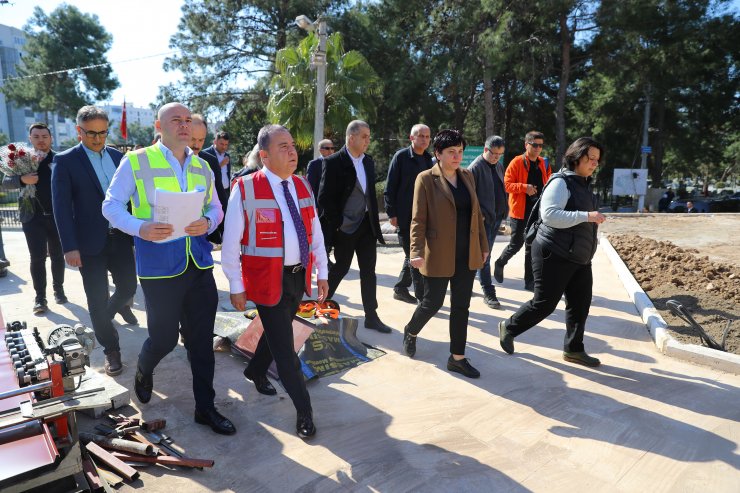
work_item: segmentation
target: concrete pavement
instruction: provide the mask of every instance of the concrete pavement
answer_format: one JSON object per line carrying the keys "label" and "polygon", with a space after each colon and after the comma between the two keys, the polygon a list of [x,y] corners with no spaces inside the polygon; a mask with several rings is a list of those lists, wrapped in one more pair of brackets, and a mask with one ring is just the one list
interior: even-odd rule
{"label": "concrete pavement", "polygon": [[[516,340],[516,354],[507,356],[499,347],[497,323],[529,299],[530,293],[522,290],[523,251],[507,265],[505,284],[497,290],[504,309],[489,310],[478,293],[472,300],[467,354],[483,376],[475,381],[445,371],[449,347],[447,307],[421,332],[415,359],[401,355],[402,330],[415,307],[392,299],[392,287],[403,258],[400,248],[379,249],[377,272],[381,319],[396,329],[389,336],[361,328],[358,334],[362,341],[388,351],[387,355],[360,367],[309,384],[319,434],[306,443],[294,435],[295,413],[287,395],[280,389],[277,397],[262,396],[241,375],[245,362],[232,354],[217,353],[216,386],[218,408],[235,422],[239,432],[233,437],[222,437],[192,422],[193,405],[190,374],[184,349],[180,346],[162,362],[155,375],[155,395],[149,404],[121,410],[127,415],[141,410],[145,418],[166,417],[168,433],[193,456],[216,460],[214,469],[168,471],[161,467],[144,468],[141,480],[118,491],[172,492],[211,491],[261,492],[312,491],[472,491],[737,492],[740,488],[740,377],[668,358],[658,352],[606,256],[599,250],[594,260],[594,298],[586,334],[586,349],[603,360],[600,368],[590,369],[565,363],[560,356],[564,331],[562,302],[551,317]],[[22,232],[3,230],[11,274],[0,281],[0,301],[6,320],[25,320],[45,331],[60,323],[89,322],[81,279],[77,271],[67,268],[65,288],[71,303],[61,306],[50,303],[50,312],[40,318],[32,315],[33,295],[28,268],[28,255]],[[141,323],[140,327],[119,326],[125,372],[115,380],[130,387],[135,372],[136,356],[146,333],[143,297],[139,290],[134,311]],[[336,296],[347,315],[362,315],[356,264]],[[228,304],[227,283],[218,265],[215,272],[221,301]],[[102,372],[103,355],[99,347],[92,355],[93,370]],[[501,253],[508,236],[495,243],[494,255]]]}

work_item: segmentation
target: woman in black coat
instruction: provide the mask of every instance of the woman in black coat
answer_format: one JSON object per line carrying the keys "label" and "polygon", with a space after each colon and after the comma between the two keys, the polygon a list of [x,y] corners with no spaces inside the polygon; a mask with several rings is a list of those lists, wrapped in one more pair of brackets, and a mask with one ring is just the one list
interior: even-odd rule
{"label": "woman in black coat", "polygon": [[585,353],[583,342],[585,325],[590,307],[593,282],[591,260],[597,248],[597,228],[606,218],[596,210],[590,185],[592,176],[603,155],[603,146],[591,138],[586,137],[578,139],[570,145],[563,159],[563,167],[560,172],[552,175],[542,194],[539,213],[542,220],[532,245],[532,263],[534,278],[534,298],[520,308],[512,317],[499,323],[500,345],[509,355],[514,352],[514,338],[540,322],[554,311],[561,297],[565,295],[566,332],[563,357],[567,361],[592,367],[599,366],[600,360]]}

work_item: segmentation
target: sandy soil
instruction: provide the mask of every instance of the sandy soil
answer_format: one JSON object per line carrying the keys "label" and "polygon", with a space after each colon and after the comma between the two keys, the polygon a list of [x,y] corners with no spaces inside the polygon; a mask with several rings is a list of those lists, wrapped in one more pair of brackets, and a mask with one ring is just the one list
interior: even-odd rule
{"label": "sandy soil", "polygon": [[672,215],[665,214],[627,217],[611,216],[600,230],[608,234],[610,241],[668,324],[675,338],[686,343],[701,344],[700,336],[683,321],[667,310],[666,301],[673,299],[685,306],[700,325],[717,341],[721,342],[728,320],[732,320],[726,343],[726,350],[740,355],[740,251],[736,244],[740,235],[740,215]]}

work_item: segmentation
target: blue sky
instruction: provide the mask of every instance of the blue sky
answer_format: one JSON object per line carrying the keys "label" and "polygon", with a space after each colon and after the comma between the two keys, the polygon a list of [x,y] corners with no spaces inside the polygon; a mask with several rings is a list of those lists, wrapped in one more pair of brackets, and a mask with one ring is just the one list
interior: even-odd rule
{"label": "blue sky", "polygon": [[[74,5],[83,12],[97,14],[101,23],[113,37],[113,44],[107,59],[113,63],[113,69],[121,86],[113,93],[109,103],[114,104],[122,104],[124,96],[128,104],[144,107],[155,100],[159,86],[176,80],[181,74],[177,72],[165,72],[162,67],[165,56],[158,56],[142,60],[125,62],[134,58],[171,52],[168,39],[176,32],[181,13],[182,0],[130,0],[115,2],[100,0],[71,0],[66,3]],[[32,15],[35,6],[39,6],[47,13],[53,11],[63,1],[57,0],[10,0],[11,4],[0,5],[0,24],[21,28]]]}

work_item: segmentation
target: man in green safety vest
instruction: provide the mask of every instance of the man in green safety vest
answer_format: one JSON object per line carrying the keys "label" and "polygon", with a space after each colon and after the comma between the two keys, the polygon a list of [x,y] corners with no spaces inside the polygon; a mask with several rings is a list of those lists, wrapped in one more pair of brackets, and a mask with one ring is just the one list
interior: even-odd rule
{"label": "man in green safety vest", "polygon": [[[193,391],[195,399],[195,423],[209,425],[216,433],[230,435],[236,432],[235,426],[215,409],[213,382],[215,361],[212,346],[213,330],[218,301],[217,289],[213,275],[212,247],[205,236],[214,231],[223,219],[223,211],[214,187],[214,176],[207,163],[195,155],[189,147],[192,129],[191,111],[181,103],[168,103],[159,110],[155,127],[162,139],[152,146],[130,152],[123,158],[112,180],[103,205],[103,214],[112,226],[134,236],[137,270],[146,303],[148,335],[139,355],[133,391],[141,403],[148,403],[152,395],[154,370],[159,362],[177,346],[179,332],[184,336],[191,365]],[[185,227],[186,236],[166,242],[173,232],[173,225],[153,221],[156,190],[175,192],[205,191],[201,217]],[[130,200],[131,212],[126,211]]]}

